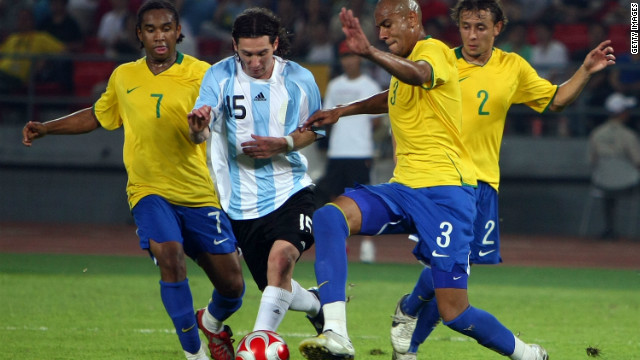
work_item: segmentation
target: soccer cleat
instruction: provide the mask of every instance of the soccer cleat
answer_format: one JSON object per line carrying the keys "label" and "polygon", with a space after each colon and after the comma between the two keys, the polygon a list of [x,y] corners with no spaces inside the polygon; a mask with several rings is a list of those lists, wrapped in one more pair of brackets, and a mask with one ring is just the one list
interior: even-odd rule
{"label": "soccer cleat", "polygon": [[[317,335],[319,335],[323,332],[324,322],[324,317],[323,312],[321,307],[320,310],[317,315],[313,317],[307,314],[306,316],[307,318],[311,323],[315,329],[317,333]],[[316,298],[320,299],[318,287],[313,287],[308,289],[308,291],[312,293]]]}
{"label": "soccer cleat", "polygon": [[399,353],[395,351],[393,351],[392,358],[392,360],[416,360],[417,358],[417,354],[415,353],[409,353],[409,352],[402,354],[404,353]]}
{"label": "soccer cleat", "polygon": [[403,312],[401,306],[405,298],[406,298],[410,295],[406,294],[398,301],[392,323],[390,334],[391,341],[394,351],[403,354],[407,353],[409,349],[413,333],[415,330],[417,322],[417,318],[406,314]]}
{"label": "soccer cleat", "polygon": [[305,358],[309,360],[347,360],[354,359],[355,351],[351,342],[349,339],[335,333],[331,330],[326,330],[315,337],[304,340],[300,343],[299,350],[303,356]]}
{"label": "soccer cleat", "polygon": [[542,347],[540,345],[534,344],[529,344],[535,355],[535,360],[548,360],[549,358],[547,351]]}
{"label": "soccer cleat", "polygon": [[212,358],[216,360],[234,360],[234,353],[233,340],[231,337],[233,333],[228,325],[224,325],[223,330],[219,333],[214,333],[206,329],[203,324],[203,318],[205,310],[204,308],[197,311],[196,315],[198,326],[208,340],[208,345],[210,352]]}

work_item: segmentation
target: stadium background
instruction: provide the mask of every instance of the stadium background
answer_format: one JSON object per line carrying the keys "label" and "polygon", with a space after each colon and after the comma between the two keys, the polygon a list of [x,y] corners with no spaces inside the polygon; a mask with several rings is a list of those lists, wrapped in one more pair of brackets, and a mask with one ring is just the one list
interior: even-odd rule
{"label": "stadium background", "polygon": [[[97,244],[102,237],[131,240],[121,244],[123,249],[139,252],[125,195],[126,174],[122,165],[122,130],[110,132],[99,130],[84,136],[46,137],[29,149],[20,144],[21,127],[29,119],[44,121],[90,105],[114,66],[140,54],[109,54],[95,34],[101,17],[110,10],[110,1],[71,1],[68,6],[83,28],[83,47],[77,52],[38,57],[46,61],[69,61],[72,65],[72,88],[32,76],[26,87],[0,96],[0,252],[24,251],[20,246],[38,251],[73,251],[83,244]],[[500,200],[505,256],[518,256],[525,262],[537,257],[517,255],[518,251],[534,254],[536,248],[542,249],[541,261],[555,261],[547,245],[555,248],[554,252],[575,252],[579,247],[600,253],[586,261],[592,263],[611,254],[610,263],[640,262],[638,235],[640,218],[637,193],[620,203],[617,222],[622,238],[612,244],[595,240],[602,227],[599,202],[591,198],[586,148],[588,132],[607,117],[602,102],[613,89],[609,81],[611,74],[605,72],[599,80],[593,79],[579,100],[561,115],[539,115],[521,106],[515,106],[510,113],[501,154],[502,179]],[[181,2],[182,21],[205,24],[214,17],[214,13],[203,16],[199,9],[227,9],[217,18],[220,28],[190,32],[184,50],[212,63],[230,54],[230,42],[223,26],[230,16],[245,6],[258,4],[272,8],[284,19],[292,31],[294,47],[291,57],[309,67],[315,74],[321,91],[337,70],[335,50],[341,38],[335,17],[341,5],[357,9],[363,19],[370,19],[374,1],[339,1],[317,0],[298,2],[291,0],[263,1],[185,0]],[[554,83],[560,83],[576,69],[585,50],[590,49],[589,28],[604,23],[607,38],[611,38],[618,58],[630,50],[629,1],[555,1],[513,0],[503,2],[513,26],[523,24],[526,30],[526,44],[536,45],[536,24],[552,24],[554,38],[565,45],[570,56],[568,62],[558,65],[540,65],[539,71],[555,71]],[[454,46],[459,45],[457,31],[447,16],[452,1],[420,0],[428,32]],[[387,181],[392,169],[388,138],[383,131],[377,138],[377,155],[373,178],[377,182]],[[2,17],[0,32],[1,40],[10,34],[10,10],[25,5],[33,5],[37,11],[45,11],[47,1],[22,1],[0,1]],[[324,157],[321,145],[305,149],[310,161],[312,178],[318,179],[324,170]],[[367,63],[366,69],[384,85],[387,79],[383,71]],[[637,64],[617,64],[617,69],[640,72]],[[638,131],[640,112],[634,108],[631,127]],[[119,251],[120,247],[113,242],[108,249],[93,250],[101,252]],[[128,1],[128,7],[135,10],[141,1]],[[81,7],[79,3],[96,5],[93,10]],[[393,253],[379,248],[379,257]],[[35,244],[35,239],[46,240],[47,245]],[[498,38],[498,47],[506,38],[506,33]],[[371,39],[375,44],[375,30],[371,28]]]}

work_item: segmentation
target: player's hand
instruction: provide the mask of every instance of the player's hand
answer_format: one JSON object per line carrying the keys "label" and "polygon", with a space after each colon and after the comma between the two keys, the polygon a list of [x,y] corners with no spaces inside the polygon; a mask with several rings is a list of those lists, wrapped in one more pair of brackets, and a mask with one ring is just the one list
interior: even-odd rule
{"label": "player's hand", "polygon": [[33,140],[43,137],[47,134],[47,129],[45,125],[39,122],[29,121],[24,127],[22,133],[23,137],[22,142],[25,146],[31,147]]}
{"label": "player's hand", "polygon": [[332,124],[336,123],[339,119],[341,115],[340,108],[332,108],[334,109],[322,110],[318,110],[311,116],[299,127],[299,131],[302,132],[313,129],[311,127],[321,127],[325,125]]}
{"label": "player's hand", "polygon": [[254,140],[241,143],[241,146],[245,155],[255,159],[265,159],[270,158],[279,153],[287,152],[287,145],[286,140],[282,137],[269,137],[252,134],[251,136]]}
{"label": "player's hand", "polygon": [[211,120],[211,106],[203,105],[203,106],[190,112],[187,116],[188,121],[191,131],[195,133],[199,133],[208,128],[209,124]]}
{"label": "player's hand", "polygon": [[602,42],[586,56],[583,65],[589,74],[595,73],[607,67],[607,66],[614,65],[616,60],[613,47],[610,46],[612,40],[606,40]]}
{"label": "player's hand", "polygon": [[359,19],[354,16],[352,10],[348,10],[342,7],[339,17],[342,23],[342,30],[346,37],[346,43],[350,50],[359,55],[366,56],[370,54],[372,47],[363,30],[359,22]]}

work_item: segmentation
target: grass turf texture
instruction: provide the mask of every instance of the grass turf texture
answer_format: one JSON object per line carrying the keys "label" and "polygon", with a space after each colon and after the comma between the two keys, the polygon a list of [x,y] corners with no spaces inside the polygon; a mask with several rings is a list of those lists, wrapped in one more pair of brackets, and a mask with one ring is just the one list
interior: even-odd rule
{"label": "grass turf texture", "polygon": [[[0,254],[0,359],[184,359],[182,351],[159,297],[158,271],[149,259],[142,257],[124,257],[18,254]],[[591,346],[600,349],[600,359],[615,360],[639,359],[640,337],[638,330],[640,315],[640,273],[636,271],[510,267],[506,266],[475,266],[472,272],[469,295],[472,304],[492,313],[526,342],[536,342],[547,348],[552,359],[589,359],[586,349]],[[422,267],[416,265],[352,263],[350,267],[348,294],[350,301],[347,306],[350,334],[359,360],[390,359],[389,328],[397,300],[403,294],[410,291]],[[471,339],[440,325],[421,348],[418,359],[499,359],[503,357],[478,345]],[[236,342],[252,328],[259,304],[260,294],[245,268],[247,287],[243,308],[227,321],[235,333]],[[293,360],[302,358],[297,349],[300,340],[315,334],[302,313],[289,312],[278,331],[289,344]],[[196,307],[204,307],[210,296],[210,284],[200,269],[190,262],[189,277]],[[296,268],[296,279],[304,286],[314,286],[313,264],[301,261]]]}

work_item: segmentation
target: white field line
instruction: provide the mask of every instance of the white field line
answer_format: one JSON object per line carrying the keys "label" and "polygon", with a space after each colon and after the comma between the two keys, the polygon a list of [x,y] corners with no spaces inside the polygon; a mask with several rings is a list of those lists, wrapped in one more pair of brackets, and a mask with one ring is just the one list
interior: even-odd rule
{"label": "white field line", "polygon": [[[45,326],[24,326],[20,327],[10,326],[6,326],[1,329],[7,331],[17,331],[44,332],[49,331],[49,328]],[[144,334],[175,334],[175,329],[154,329],[144,328],[142,329],[132,329],[132,332]],[[306,338],[316,335],[313,333],[290,333],[280,333],[281,336],[289,338]],[[77,331],[98,332],[104,331],[99,328],[91,328],[85,329],[73,328],[69,330]],[[240,338],[249,333],[249,329],[245,329],[234,332],[236,336]],[[365,336],[351,336],[355,338],[366,339],[377,339],[381,337],[375,336],[363,335]]]}

